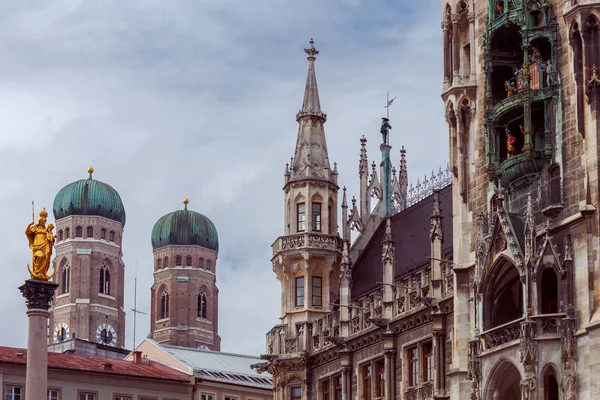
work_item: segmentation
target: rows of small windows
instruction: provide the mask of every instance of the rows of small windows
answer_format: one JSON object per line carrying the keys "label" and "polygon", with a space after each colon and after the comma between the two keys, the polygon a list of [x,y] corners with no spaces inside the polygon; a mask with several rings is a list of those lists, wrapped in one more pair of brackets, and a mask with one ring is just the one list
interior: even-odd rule
{"label": "rows of small windows", "polygon": [[[25,400],[24,391],[24,386],[20,385],[6,384],[4,392],[5,392],[4,399],[7,400]],[[78,400],[97,400],[99,395],[97,391],[86,391],[78,390]],[[59,400],[63,398],[62,396],[61,389],[57,388],[47,389],[47,400]],[[113,394],[112,400],[134,400],[134,395],[118,394]],[[138,396],[135,400],[157,400],[157,397],[143,396]]]}
{"label": "rows of small windows", "polygon": [[[211,271],[212,263],[210,259],[198,258],[198,268],[202,268]],[[168,268],[170,265],[168,256],[163,258],[156,259],[156,269]],[[177,255],[175,258],[175,266],[180,266],[178,267],[184,266],[184,260],[182,256]],[[192,256],[185,256],[185,267],[193,267],[193,260]]]}
{"label": "rows of small windows", "polygon": [[[322,307],[323,303],[322,277],[312,276],[312,302],[311,307]],[[295,307],[305,307],[305,277],[295,277]]]}
{"label": "rows of small windows", "polygon": [[[101,265],[99,272],[99,294],[111,295],[110,273],[110,269],[107,263],[104,261]],[[70,288],[71,274],[71,269],[68,263],[64,263],[60,277],[60,286],[61,294],[69,293]]]}
{"label": "rows of small windows", "polygon": [[[100,231],[100,239],[107,240],[107,234],[108,232],[108,241],[115,242],[115,232],[111,230],[107,232],[105,228],[101,228]],[[60,241],[72,238],[70,228],[65,228],[64,232],[62,229],[58,231],[58,241]],[[86,234],[85,238],[94,238],[94,228],[89,225],[86,229]],[[77,226],[75,229],[75,238],[83,238],[83,227]]]}
{"label": "rows of small windows", "polygon": [[[161,292],[159,307],[159,319],[164,319],[169,318],[169,294],[166,289]],[[206,319],[208,315],[208,311],[207,296],[202,290],[197,297],[197,317]]]}
{"label": "rows of small windows", "polygon": [[[215,400],[215,395],[211,393],[202,393],[201,396],[201,400]],[[232,396],[224,395],[223,398],[225,400],[239,400],[239,398],[234,396]]]}

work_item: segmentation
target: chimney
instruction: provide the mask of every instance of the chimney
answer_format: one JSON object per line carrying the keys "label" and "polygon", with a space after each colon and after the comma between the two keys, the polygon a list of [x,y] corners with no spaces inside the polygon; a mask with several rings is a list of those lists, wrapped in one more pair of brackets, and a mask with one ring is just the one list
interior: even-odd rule
{"label": "chimney", "polygon": [[136,364],[141,364],[142,362],[142,352],[137,350],[133,352],[134,357],[134,361],[132,361]]}

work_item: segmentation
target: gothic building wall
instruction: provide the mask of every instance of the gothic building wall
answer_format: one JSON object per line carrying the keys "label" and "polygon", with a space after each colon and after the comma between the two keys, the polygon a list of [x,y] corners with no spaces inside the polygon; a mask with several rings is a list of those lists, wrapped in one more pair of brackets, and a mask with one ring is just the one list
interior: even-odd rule
{"label": "gothic building wall", "polygon": [[[552,1],[476,0],[471,2],[442,1],[442,37],[445,44],[444,105],[449,126],[451,163],[453,175],[455,291],[454,304],[454,338],[449,393],[452,398],[535,398],[554,399],[595,398],[600,393],[590,377],[599,370],[594,357],[580,357],[581,352],[596,352],[598,294],[598,262],[595,250],[598,244],[597,177],[598,170],[597,133],[598,78],[594,66],[598,53],[598,19],[600,3],[595,1]],[[471,53],[476,63],[467,88],[461,73],[448,79],[448,65],[465,65],[454,61],[468,27],[459,23],[465,16],[470,23],[468,29],[475,32]],[[469,119],[461,110],[467,104]],[[465,119],[471,124],[466,130]]]}

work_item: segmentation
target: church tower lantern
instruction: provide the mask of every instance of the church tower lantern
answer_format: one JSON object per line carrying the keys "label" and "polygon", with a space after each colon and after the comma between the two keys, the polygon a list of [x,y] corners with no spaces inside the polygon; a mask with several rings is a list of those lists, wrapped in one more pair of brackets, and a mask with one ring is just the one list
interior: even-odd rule
{"label": "church tower lantern", "polygon": [[124,348],[125,321],[124,298],[124,264],[122,258],[122,238],[126,217],[122,201],[117,191],[109,185],[93,178],[93,168],[88,168],[89,177],[72,183],[62,188],[54,198],[53,211],[56,222],[56,237],[54,267],[54,281],[60,285],[55,294],[50,312],[50,343],[60,343],[73,337],[119,348]]}
{"label": "church tower lantern", "polygon": [[184,198],[184,208],[167,214],[159,219],[154,226],[151,238],[154,254],[154,283],[151,289],[151,336],[157,343],[188,347],[220,351],[220,338],[218,334],[218,290],[216,286],[216,264],[218,253],[218,236],[216,228],[210,219],[199,213],[188,209],[188,200]]}

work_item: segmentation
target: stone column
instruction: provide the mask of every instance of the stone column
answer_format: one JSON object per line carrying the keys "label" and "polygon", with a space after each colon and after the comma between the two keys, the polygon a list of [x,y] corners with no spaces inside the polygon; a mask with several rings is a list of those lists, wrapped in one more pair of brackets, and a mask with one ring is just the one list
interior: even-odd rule
{"label": "stone column", "polygon": [[395,363],[396,350],[395,343],[395,337],[393,333],[388,329],[384,334],[384,339],[385,369],[384,373],[385,379],[385,399],[396,399],[395,390],[396,377],[395,370],[396,372]]}
{"label": "stone column", "polygon": [[38,400],[47,398],[47,386],[48,352],[47,348],[48,340],[48,326],[49,310],[53,296],[58,284],[52,282],[29,279],[19,288],[22,294],[26,298],[27,310],[27,315],[29,319],[28,332],[26,379],[26,395],[25,400]]}
{"label": "stone column", "polygon": [[339,352],[340,356],[340,360],[342,372],[342,400],[352,400],[352,394],[351,390],[352,386],[352,354],[346,349],[344,349]]}
{"label": "stone column", "polygon": [[444,85],[450,85],[452,81],[451,66],[450,41],[450,33],[451,21],[443,21],[441,25],[443,33],[444,57],[444,64],[443,62],[444,70]]}
{"label": "stone column", "polygon": [[459,28],[459,24],[460,16],[455,13],[452,17],[452,23],[453,55],[453,72],[454,84],[460,84],[460,45]]}
{"label": "stone column", "polygon": [[444,343],[446,331],[437,329],[433,331],[434,343],[433,342],[434,362],[434,399],[446,398],[445,379],[446,374],[445,367],[445,348]]}

